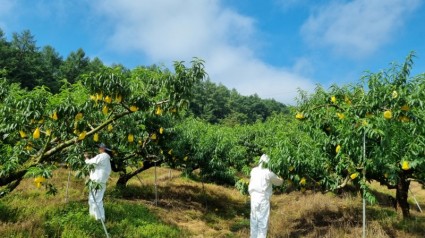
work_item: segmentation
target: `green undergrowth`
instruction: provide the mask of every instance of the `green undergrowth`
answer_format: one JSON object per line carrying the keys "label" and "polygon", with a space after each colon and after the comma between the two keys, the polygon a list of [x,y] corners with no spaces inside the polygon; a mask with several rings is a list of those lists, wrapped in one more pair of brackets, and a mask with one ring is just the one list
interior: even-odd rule
{"label": "green undergrowth", "polygon": [[[70,238],[99,237],[106,237],[101,223],[88,216],[88,205],[86,201],[75,201],[67,203],[61,202],[57,202],[54,197],[46,197],[43,193],[38,196],[32,195],[30,199],[27,194],[13,194],[0,201],[0,231],[1,237],[66,237]],[[107,229],[111,237],[182,237],[184,232],[174,226],[166,224],[158,217],[149,211],[145,205],[130,201],[109,198],[105,201],[106,225]]]}

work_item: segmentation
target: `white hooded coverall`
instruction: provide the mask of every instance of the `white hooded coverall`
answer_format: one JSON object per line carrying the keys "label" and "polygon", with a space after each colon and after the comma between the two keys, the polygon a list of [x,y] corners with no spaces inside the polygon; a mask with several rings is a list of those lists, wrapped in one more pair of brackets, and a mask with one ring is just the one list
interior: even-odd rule
{"label": "white hooded coverall", "polygon": [[97,220],[101,219],[105,221],[105,216],[103,204],[103,198],[106,188],[106,183],[109,178],[111,172],[110,157],[107,153],[103,152],[103,153],[97,155],[93,158],[84,160],[86,164],[93,164],[95,168],[90,171],[90,180],[100,184],[102,188],[95,190],[97,189],[90,189],[88,202],[89,204],[89,211],[90,215],[94,217]]}
{"label": "white hooded coverall", "polygon": [[252,169],[251,174],[249,186],[248,190],[251,198],[251,209],[250,218],[251,238],[266,238],[267,234],[268,225],[270,212],[270,198],[272,194],[272,185],[278,186],[283,184],[283,180],[266,168],[262,168],[262,163],[268,163],[269,159],[267,155],[261,155],[260,162],[259,166]]}

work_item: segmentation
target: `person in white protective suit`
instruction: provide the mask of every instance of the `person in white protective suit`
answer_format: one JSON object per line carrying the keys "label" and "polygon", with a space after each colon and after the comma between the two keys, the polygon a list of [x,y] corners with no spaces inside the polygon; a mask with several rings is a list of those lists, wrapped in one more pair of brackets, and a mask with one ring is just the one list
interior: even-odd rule
{"label": "person in white protective suit", "polygon": [[97,220],[105,220],[105,215],[103,203],[103,198],[106,188],[106,184],[109,178],[111,171],[110,156],[107,152],[109,149],[102,142],[99,146],[99,154],[92,158],[89,158],[88,154],[85,154],[85,163],[90,165],[94,165],[94,168],[90,172],[90,180],[100,184],[101,188],[96,189],[90,188],[88,201],[89,205],[89,214]]}
{"label": "person in white protective suit", "polygon": [[269,163],[269,157],[265,154],[263,154],[260,159],[259,165],[251,170],[251,174],[250,181],[248,189],[251,199],[250,227],[251,238],[266,238],[267,234],[269,220],[270,210],[270,198],[272,194],[272,185],[279,186],[283,184],[283,179],[280,178],[275,174],[265,167],[265,163]]}

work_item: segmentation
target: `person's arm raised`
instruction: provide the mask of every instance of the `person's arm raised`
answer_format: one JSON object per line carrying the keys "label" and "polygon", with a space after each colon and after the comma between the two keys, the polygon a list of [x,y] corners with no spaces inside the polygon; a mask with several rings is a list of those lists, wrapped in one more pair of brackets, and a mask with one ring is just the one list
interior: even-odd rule
{"label": "person's arm raised", "polygon": [[100,156],[102,155],[99,154],[94,157],[90,159],[86,158],[85,163],[88,164],[98,164],[100,160]]}

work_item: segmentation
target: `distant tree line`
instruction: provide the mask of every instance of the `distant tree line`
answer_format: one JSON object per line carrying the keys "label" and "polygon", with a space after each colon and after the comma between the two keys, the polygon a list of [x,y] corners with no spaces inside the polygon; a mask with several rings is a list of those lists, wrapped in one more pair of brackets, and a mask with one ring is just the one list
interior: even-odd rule
{"label": "distant tree line", "polygon": [[289,113],[289,110],[287,106],[273,99],[262,99],[257,95],[243,96],[234,89],[231,90],[221,84],[216,84],[208,80],[197,85],[196,92],[190,104],[190,111],[195,116],[213,124],[224,124],[228,125],[245,124],[251,124],[259,121],[263,122],[270,116],[275,113]]}
{"label": "distant tree line", "polygon": [[6,38],[4,33],[0,28],[0,76],[5,78],[12,83],[19,83],[22,87],[30,90],[38,86],[47,86],[53,93],[57,92],[64,82],[74,83],[79,80],[80,76],[88,72],[100,70],[103,65],[102,61],[98,57],[90,60],[82,48],[70,53],[65,59],[51,46],[45,46],[41,48],[37,46],[35,38],[28,29],[20,33],[13,33],[12,38],[9,42]]}

